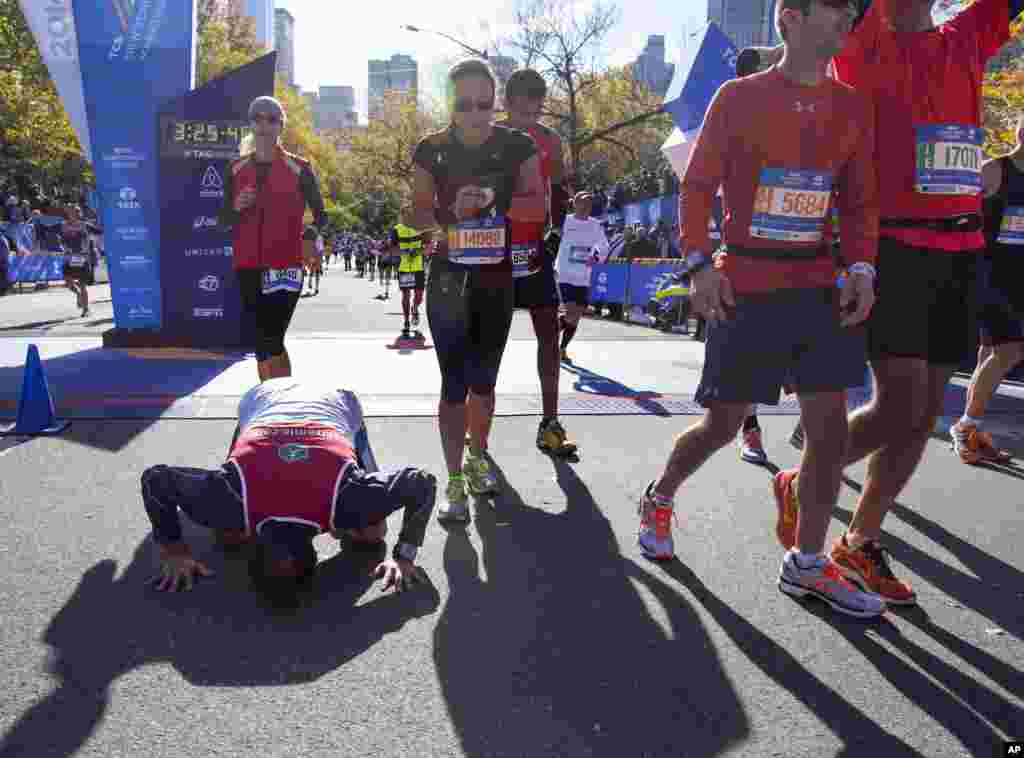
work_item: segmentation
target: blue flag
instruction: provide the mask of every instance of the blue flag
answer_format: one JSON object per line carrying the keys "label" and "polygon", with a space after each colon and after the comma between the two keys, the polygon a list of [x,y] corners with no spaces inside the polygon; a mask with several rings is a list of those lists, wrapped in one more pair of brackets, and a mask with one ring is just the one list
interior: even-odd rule
{"label": "blue flag", "polygon": [[738,51],[726,34],[713,21],[693,35],[665,97],[664,108],[673,117],[676,127],[685,134],[700,127],[712,98],[722,85],[735,77]]}

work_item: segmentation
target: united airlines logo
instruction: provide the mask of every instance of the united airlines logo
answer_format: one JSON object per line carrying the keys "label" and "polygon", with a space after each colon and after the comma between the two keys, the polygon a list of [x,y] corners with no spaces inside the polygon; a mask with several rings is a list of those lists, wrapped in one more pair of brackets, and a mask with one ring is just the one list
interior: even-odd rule
{"label": "united airlines logo", "polygon": [[292,443],[280,446],[277,448],[279,458],[286,463],[303,462],[309,460],[309,450],[307,446]]}

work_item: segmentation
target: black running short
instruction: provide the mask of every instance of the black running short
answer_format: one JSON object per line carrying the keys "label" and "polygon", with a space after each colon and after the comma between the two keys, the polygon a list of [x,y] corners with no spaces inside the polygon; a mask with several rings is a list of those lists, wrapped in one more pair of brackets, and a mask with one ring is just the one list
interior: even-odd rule
{"label": "black running short", "polygon": [[414,272],[397,272],[399,290],[424,290],[426,279],[424,270]]}
{"label": "black running short", "polygon": [[514,307],[518,309],[529,309],[541,307],[556,307],[559,303],[559,297],[558,286],[552,260],[546,259],[538,272],[514,279]]}
{"label": "black running short", "polygon": [[439,258],[431,263],[427,286],[427,317],[442,376],[442,400],[451,403],[464,403],[470,390],[479,395],[488,394],[494,388],[512,321],[514,291],[511,282],[498,284],[483,283],[479,267],[455,264]]}
{"label": "black running short", "polygon": [[264,269],[238,269],[236,273],[239,283],[242,305],[242,334],[246,344],[254,350],[258,362],[285,353],[284,338],[301,294],[301,279],[299,290],[290,292],[282,291],[264,294],[262,290]]}
{"label": "black running short", "polygon": [[877,299],[868,321],[868,351],[871,358],[899,357],[921,359],[934,366],[959,366],[969,357],[977,336],[977,312],[978,302],[977,269],[979,255],[977,251],[952,252],[916,247],[883,236],[879,241],[876,290]]}

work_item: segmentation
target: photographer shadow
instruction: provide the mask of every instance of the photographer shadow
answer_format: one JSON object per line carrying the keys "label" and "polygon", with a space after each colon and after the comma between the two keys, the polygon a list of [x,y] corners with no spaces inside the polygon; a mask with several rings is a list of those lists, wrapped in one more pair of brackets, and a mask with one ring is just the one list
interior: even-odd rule
{"label": "photographer shadow", "polygon": [[483,545],[479,554],[463,528],[450,528],[444,550],[444,564],[450,583],[450,596],[435,630],[434,657],[451,718],[466,755],[591,756],[713,756],[726,753],[748,738],[751,729],[743,707],[696,612],[669,585],[622,556],[611,525],[571,466],[555,459],[553,464],[568,504],[559,514],[527,505],[495,464],[503,486],[493,509],[488,502],[478,503],[474,524]]}
{"label": "photographer shadow", "polygon": [[217,573],[214,579],[204,579],[189,593],[156,593],[149,580],[157,573],[153,545],[149,537],[138,546],[130,563],[119,578],[115,560],[103,560],[85,572],[71,597],[51,620],[41,639],[53,649],[46,668],[60,682],[54,691],[25,711],[0,740],[0,758],[29,755],[74,756],[102,722],[109,702],[111,685],[123,674],[154,663],[170,663],[188,683],[196,686],[239,687],[290,685],[312,682],[337,669],[413,618],[435,612],[440,598],[433,585],[398,597],[381,596],[357,606],[372,584],[370,570],[380,555],[341,553],[319,564],[313,588],[295,613],[272,612],[250,588],[245,561],[224,556],[196,526],[185,530],[196,555]]}

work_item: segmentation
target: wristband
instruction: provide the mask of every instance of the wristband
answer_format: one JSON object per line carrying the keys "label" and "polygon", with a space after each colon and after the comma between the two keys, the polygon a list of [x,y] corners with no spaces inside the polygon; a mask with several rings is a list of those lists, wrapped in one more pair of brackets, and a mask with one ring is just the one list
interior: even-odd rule
{"label": "wristband", "polygon": [[392,558],[397,561],[404,560],[414,563],[418,552],[418,547],[408,543],[400,542],[394,546],[392,553]]}
{"label": "wristband", "polygon": [[848,267],[848,274],[863,274],[868,276],[873,279],[875,279],[877,275],[876,269],[872,264],[865,262],[857,262]]}

